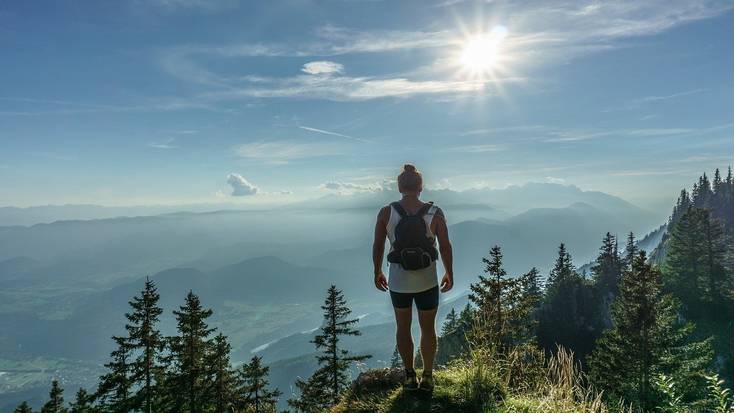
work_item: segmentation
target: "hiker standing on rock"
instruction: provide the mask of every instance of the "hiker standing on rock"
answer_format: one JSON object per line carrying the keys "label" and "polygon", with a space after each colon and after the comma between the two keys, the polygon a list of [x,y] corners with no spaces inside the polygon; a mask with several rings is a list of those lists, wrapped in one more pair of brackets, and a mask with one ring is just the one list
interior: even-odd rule
{"label": "hiker standing on rock", "polygon": [[[439,284],[436,264],[439,254],[446,272],[440,283],[440,291],[446,293],[453,287],[452,249],[449,239],[445,217],[442,210],[430,202],[424,203],[419,198],[423,188],[422,174],[412,165],[407,163],[397,178],[398,189],[403,198],[382,208],[377,217],[373,247],[374,281],[376,288],[382,291],[389,291],[394,309],[397,328],[396,338],[398,351],[405,367],[404,389],[409,390],[421,390],[432,392],[434,385],[432,372],[437,346],[435,322],[439,300]],[[413,301],[417,307],[421,333],[420,348],[424,369],[419,383],[414,368],[414,347],[411,331]],[[386,237],[391,242],[391,249],[387,256],[389,281],[383,273],[382,268]],[[436,240],[439,246],[437,251]]]}

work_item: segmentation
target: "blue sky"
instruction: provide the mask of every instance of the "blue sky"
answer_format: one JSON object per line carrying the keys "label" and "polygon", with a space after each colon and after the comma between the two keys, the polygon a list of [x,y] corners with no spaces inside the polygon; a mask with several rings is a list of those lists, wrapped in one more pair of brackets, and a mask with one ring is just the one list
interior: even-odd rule
{"label": "blue sky", "polygon": [[[244,204],[284,203],[330,192],[380,191],[406,160],[416,163],[426,174],[428,186],[436,188],[500,187],[527,182],[562,182],[618,195],[649,208],[660,207],[702,172],[729,165],[734,157],[734,75],[734,4],[729,1],[697,0],[597,1],[346,1],[122,0],[110,1],[1,2],[0,11],[0,205],[91,203],[110,205],[238,202]],[[478,69],[466,66],[467,45],[478,36],[495,38],[491,62]]]}

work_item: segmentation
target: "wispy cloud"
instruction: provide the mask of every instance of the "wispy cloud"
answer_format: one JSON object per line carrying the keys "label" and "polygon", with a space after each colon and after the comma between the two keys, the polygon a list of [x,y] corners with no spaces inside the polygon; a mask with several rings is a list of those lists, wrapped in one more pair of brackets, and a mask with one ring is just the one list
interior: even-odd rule
{"label": "wispy cloud", "polygon": [[236,155],[242,158],[274,164],[282,164],[297,160],[330,156],[334,156],[344,153],[344,147],[332,142],[302,142],[294,140],[279,140],[277,141],[261,141],[248,143],[237,146],[234,150]]}
{"label": "wispy cloud", "polygon": [[148,143],[148,146],[152,148],[161,149],[173,149],[178,148],[178,145],[175,145],[175,139],[173,138],[169,138],[164,141],[160,142],[152,142]]}
{"label": "wispy cloud", "polygon": [[305,73],[313,75],[326,74],[336,74],[344,72],[344,66],[338,63],[330,61],[313,61],[305,64],[301,70]]}
{"label": "wispy cloud", "polygon": [[367,140],[352,136],[331,131],[305,126],[298,126],[300,129],[312,132],[326,135],[339,137],[355,141],[367,143],[372,143],[372,141]]}
{"label": "wispy cloud", "polygon": [[481,153],[496,152],[506,150],[506,147],[501,145],[489,144],[479,144],[475,145],[468,145],[456,146],[450,149],[455,152],[474,153]]}

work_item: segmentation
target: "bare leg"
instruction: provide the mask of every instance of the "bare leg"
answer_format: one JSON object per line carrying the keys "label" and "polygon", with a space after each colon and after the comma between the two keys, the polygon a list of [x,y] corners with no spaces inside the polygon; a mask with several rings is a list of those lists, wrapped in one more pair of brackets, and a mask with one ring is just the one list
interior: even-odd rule
{"label": "bare leg", "polygon": [[418,316],[421,332],[420,346],[423,363],[424,371],[432,372],[433,368],[434,360],[437,348],[437,338],[435,328],[435,321],[437,312],[437,308],[436,310],[418,311]]}
{"label": "bare leg", "polygon": [[414,346],[411,333],[412,313],[412,308],[394,308],[397,327],[396,336],[396,340],[398,351],[403,361],[404,367],[407,369],[413,369],[414,365]]}

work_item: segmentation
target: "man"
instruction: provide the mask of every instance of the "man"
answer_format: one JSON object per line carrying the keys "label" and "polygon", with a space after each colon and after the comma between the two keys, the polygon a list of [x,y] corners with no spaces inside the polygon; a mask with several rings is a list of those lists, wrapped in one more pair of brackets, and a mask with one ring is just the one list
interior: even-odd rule
{"label": "man", "polygon": [[[404,388],[409,391],[418,389],[429,392],[433,391],[434,383],[432,373],[437,344],[435,321],[439,300],[439,286],[436,264],[439,251],[445,272],[440,284],[440,291],[446,293],[453,287],[452,249],[449,239],[446,221],[442,210],[431,203],[424,203],[419,198],[423,188],[422,174],[412,165],[406,164],[397,178],[398,189],[403,199],[382,208],[377,217],[373,247],[374,281],[376,288],[382,291],[390,291],[397,327],[396,338],[398,351],[405,367]],[[420,347],[424,370],[419,383],[414,368],[414,348],[411,331],[413,301],[416,305],[421,332]],[[389,281],[383,273],[382,268],[386,237],[390,240],[391,249],[388,255]],[[439,247],[438,252],[435,247],[437,239]]]}

